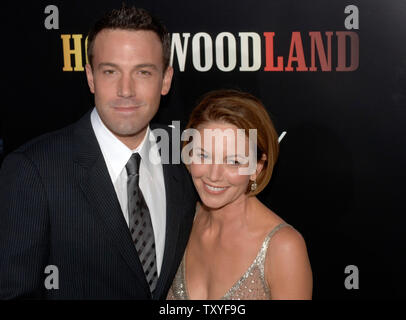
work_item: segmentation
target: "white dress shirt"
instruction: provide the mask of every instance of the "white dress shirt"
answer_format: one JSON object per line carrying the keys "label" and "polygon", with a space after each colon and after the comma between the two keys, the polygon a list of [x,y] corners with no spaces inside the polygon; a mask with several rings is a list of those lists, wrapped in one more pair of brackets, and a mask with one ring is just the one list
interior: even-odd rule
{"label": "white dress shirt", "polygon": [[105,125],[98,114],[95,107],[91,114],[91,123],[107,166],[108,171],[115,189],[116,194],[126,221],[128,226],[129,220],[128,216],[127,195],[127,174],[125,166],[133,153],[137,152],[141,156],[139,185],[149,209],[154,232],[157,266],[157,271],[159,276],[161,269],[164,251],[165,242],[166,214],[166,200],[164,180],[162,165],[159,161],[160,157],[155,137],[149,127],[143,140],[139,146],[134,150],[130,149],[117,138]]}

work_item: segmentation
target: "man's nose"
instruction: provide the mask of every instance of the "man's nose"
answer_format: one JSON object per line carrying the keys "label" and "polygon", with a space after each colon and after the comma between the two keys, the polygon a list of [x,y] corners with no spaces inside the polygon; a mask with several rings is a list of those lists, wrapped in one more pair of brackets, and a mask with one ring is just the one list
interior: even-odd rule
{"label": "man's nose", "polygon": [[127,98],[131,97],[135,95],[135,87],[134,81],[130,75],[123,75],[120,80],[119,82],[117,95],[120,97]]}

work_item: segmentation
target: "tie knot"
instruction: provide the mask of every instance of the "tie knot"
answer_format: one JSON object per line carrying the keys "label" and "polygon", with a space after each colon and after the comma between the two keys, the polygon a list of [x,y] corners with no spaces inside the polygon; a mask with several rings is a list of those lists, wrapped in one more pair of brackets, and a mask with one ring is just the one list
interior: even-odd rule
{"label": "tie knot", "polygon": [[133,153],[126,165],[127,175],[135,175],[139,173],[139,168],[141,160],[139,153]]}

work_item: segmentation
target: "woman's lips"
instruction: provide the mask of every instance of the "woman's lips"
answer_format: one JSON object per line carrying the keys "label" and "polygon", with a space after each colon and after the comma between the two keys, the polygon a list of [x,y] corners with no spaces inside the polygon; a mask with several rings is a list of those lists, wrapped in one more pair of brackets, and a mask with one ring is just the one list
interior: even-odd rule
{"label": "woman's lips", "polygon": [[227,188],[228,187],[224,187],[214,186],[210,185],[203,182],[203,184],[205,191],[211,194],[220,194],[224,192]]}

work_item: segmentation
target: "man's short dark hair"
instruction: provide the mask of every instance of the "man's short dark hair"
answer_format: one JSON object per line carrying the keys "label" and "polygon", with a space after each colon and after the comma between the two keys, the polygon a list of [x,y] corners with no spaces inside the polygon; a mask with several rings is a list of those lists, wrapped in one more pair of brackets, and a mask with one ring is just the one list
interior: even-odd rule
{"label": "man's short dark hair", "polygon": [[152,16],[149,12],[142,8],[130,7],[123,5],[121,9],[115,9],[105,14],[101,19],[96,22],[89,32],[88,36],[87,53],[90,65],[92,65],[94,41],[99,32],[105,29],[113,29],[132,30],[137,31],[142,30],[155,32],[158,36],[162,44],[163,52],[163,59],[164,71],[168,67],[170,56],[170,37],[166,28],[159,20]]}

